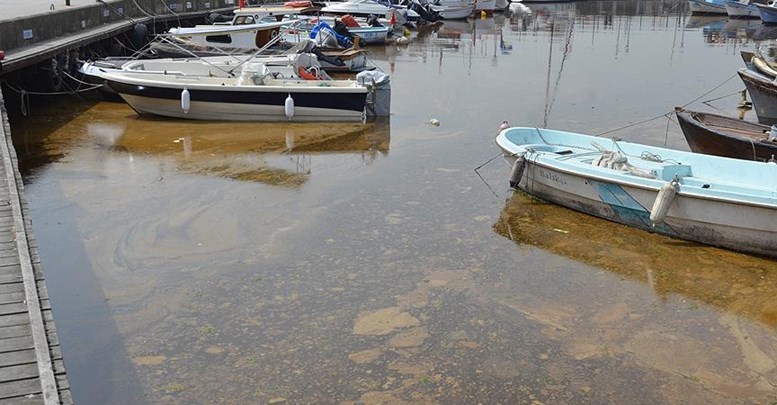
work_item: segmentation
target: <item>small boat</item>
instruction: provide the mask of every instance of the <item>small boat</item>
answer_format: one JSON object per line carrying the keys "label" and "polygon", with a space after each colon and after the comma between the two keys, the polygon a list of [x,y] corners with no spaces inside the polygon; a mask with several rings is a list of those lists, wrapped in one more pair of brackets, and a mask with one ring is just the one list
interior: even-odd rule
{"label": "small boat", "polygon": [[762,4],[756,3],[755,5],[759,12],[760,17],[763,23],[769,24],[773,24],[777,23],[777,6],[775,2],[771,2],[767,4]]}
{"label": "small boat", "polygon": [[391,4],[388,2],[382,2],[375,0],[349,0],[342,2],[331,2],[326,6],[321,8],[320,11],[323,14],[338,15],[350,15],[356,17],[368,17],[371,15],[391,19],[390,13],[397,10],[400,10],[407,13],[407,21],[416,21],[421,17],[418,13],[405,7]]}
{"label": "small boat", "polygon": [[475,8],[475,4],[470,0],[436,0],[429,4],[432,10],[438,13],[443,20],[467,19],[472,14]]}
{"label": "small boat", "polygon": [[511,127],[501,131],[495,140],[511,167],[510,184],[536,197],[569,208],[637,228],[673,237],[744,252],[777,258],[777,164],[741,160],[668,149],[568,132],[527,127]]}
{"label": "small boat", "polygon": [[[347,34],[353,38],[353,42],[356,43],[356,37],[359,37],[359,45],[386,45],[389,41],[389,37],[393,30],[389,21],[363,18],[357,19],[349,15],[345,15],[340,17],[330,16],[291,16],[282,20],[290,24],[294,24],[296,30],[309,33],[312,31],[319,22],[323,22],[332,28],[341,35]],[[340,23],[345,27],[341,33]]]}
{"label": "small boat", "polygon": [[[363,51],[354,47],[342,48],[324,47],[296,31],[296,35],[291,33],[297,26],[305,22],[304,21],[276,21],[247,24],[236,24],[214,26],[204,25],[188,28],[171,28],[168,35],[158,35],[156,40],[148,45],[156,55],[168,57],[213,56],[222,56],[226,54],[249,53],[286,53],[309,52],[316,53],[322,65],[326,70],[356,72],[373,69],[367,65],[367,57]],[[286,41],[287,38],[295,42]],[[237,21],[238,15],[233,22]]]}
{"label": "small boat", "polygon": [[124,71],[106,72],[102,76],[113,90],[138,113],[188,119],[226,121],[361,121],[364,117],[370,87],[354,80],[318,80],[307,76],[315,73],[298,70],[300,77],[288,77],[275,71],[263,63],[252,63],[244,66],[239,76],[231,77],[188,75],[183,72],[152,72]]}
{"label": "small boat", "polygon": [[772,133],[772,127],[735,118],[709,113],[680,110],[675,111],[683,133],[692,151],[697,153],[701,153],[747,160],[766,161],[774,160],[777,155],[777,127]]}
{"label": "small boat", "polygon": [[743,58],[751,57],[750,62],[745,61],[748,67],[738,69],[737,72],[744,84],[753,103],[754,110],[760,123],[768,125],[777,124],[777,85],[774,81],[777,76],[777,69],[769,64],[765,59],[756,54],[742,53]]}
{"label": "small boat", "polygon": [[177,27],[168,29],[168,33],[180,39],[198,46],[226,48],[254,49],[263,47],[272,41],[281,34],[281,30],[285,28],[286,23],[274,21],[272,22],[260,22],[249,24],[231,25],[200,25],[193,27]]}
{"label": "small boat", "polygon": [[475,12],[478,13],[482,12],[486,12],[487,15],[491,15],[496,9],[503,10],[508,6],[508,2],[500,2],[501,7],[497,7],[497,0],[475,0]]}
{"label": "small boat", "polygon": [[699,14],[708,15],[715,14],[728,15],[725,7],[725,0],[689,0],[689,8],[692,14]]}
{"label": "small boat", "polygon": [[729,17],[732,18],[741,18],[745,19],[750,18],[760,18],[759,12],[755,5],[749,0],[725,0],[725,8]]}

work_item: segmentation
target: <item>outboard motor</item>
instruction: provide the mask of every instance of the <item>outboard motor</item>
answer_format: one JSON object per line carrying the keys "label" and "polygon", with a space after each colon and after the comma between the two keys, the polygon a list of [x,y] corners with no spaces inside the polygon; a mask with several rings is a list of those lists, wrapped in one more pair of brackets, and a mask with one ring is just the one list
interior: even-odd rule
{"label": "outboard motor", "polygon": [[439,13],[433,10],[427,5],[423,5],[416,0],[412,0],[408,5],[407,8],[414,11],[419,14],[420,18],[426,21],[431,22],[435,22],[441,20]]}
{"label": "outboard motor", "polygon": [[[338,35],[348,39],[352,43],[360,39],[355,36],[348,30],[348,26],[343,22],[339,19],[335,19],[334,25],[333,29]],[[357,45],[363,45],[361,42]],[[343,46],[346,47],[348,46]]]}
{"label": "outboard motor", "polygon": [[383,27],[383,26],[379,21],[378,17],[373,14],[369,14],[371,15],[367,16],[366,21],[367,25],[371,27]]}
{"label": "outboard motor", "polygon": [[310,38],[315,39],[318,45],[328,47],[338,47],[348,48],[353,45],[353,41],[347,36],[340,35],[326,23],[321,21],[313,27],[310,33]]}
{"label": "outboard motor", "polygon": [[347,27],[341,20],[336,18],[334,21],[334,25],[333,29],[337,34],[351,38],[352,36]]}

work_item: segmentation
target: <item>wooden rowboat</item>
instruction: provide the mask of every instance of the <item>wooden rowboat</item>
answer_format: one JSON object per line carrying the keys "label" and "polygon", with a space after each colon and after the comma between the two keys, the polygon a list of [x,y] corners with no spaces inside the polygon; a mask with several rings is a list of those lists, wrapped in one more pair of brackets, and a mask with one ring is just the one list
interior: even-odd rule
{"label": "wooden rowboat", "polygon": [[768,140],[772,127],[716,114],[680,110],[676,112],[679,124],[692,152],[749,160],[768,161],[777,156],[777,140]]}

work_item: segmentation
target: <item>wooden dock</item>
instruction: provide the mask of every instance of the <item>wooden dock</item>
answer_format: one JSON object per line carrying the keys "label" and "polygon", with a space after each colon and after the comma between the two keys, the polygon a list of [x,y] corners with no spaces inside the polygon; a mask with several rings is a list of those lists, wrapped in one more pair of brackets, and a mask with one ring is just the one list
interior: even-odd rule
{"label": "wooden dock", "polygon": [[37,248],[33,234],[16,155],[13,145],[3,97],[0,91],[0,201],[0,404],[39,404],[52,405],[73,403],[62,357]]}

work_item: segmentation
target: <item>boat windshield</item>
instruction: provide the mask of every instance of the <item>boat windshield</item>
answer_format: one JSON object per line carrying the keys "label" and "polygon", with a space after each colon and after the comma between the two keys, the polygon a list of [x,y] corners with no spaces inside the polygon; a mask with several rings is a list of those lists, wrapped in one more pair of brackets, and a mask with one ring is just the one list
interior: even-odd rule
{"label": "boat windshield", "polygon": [[233,25],[241,25],[254,24],[255,22],[254,17],[249,15],[245,16],[237,16],[234,21]]}

